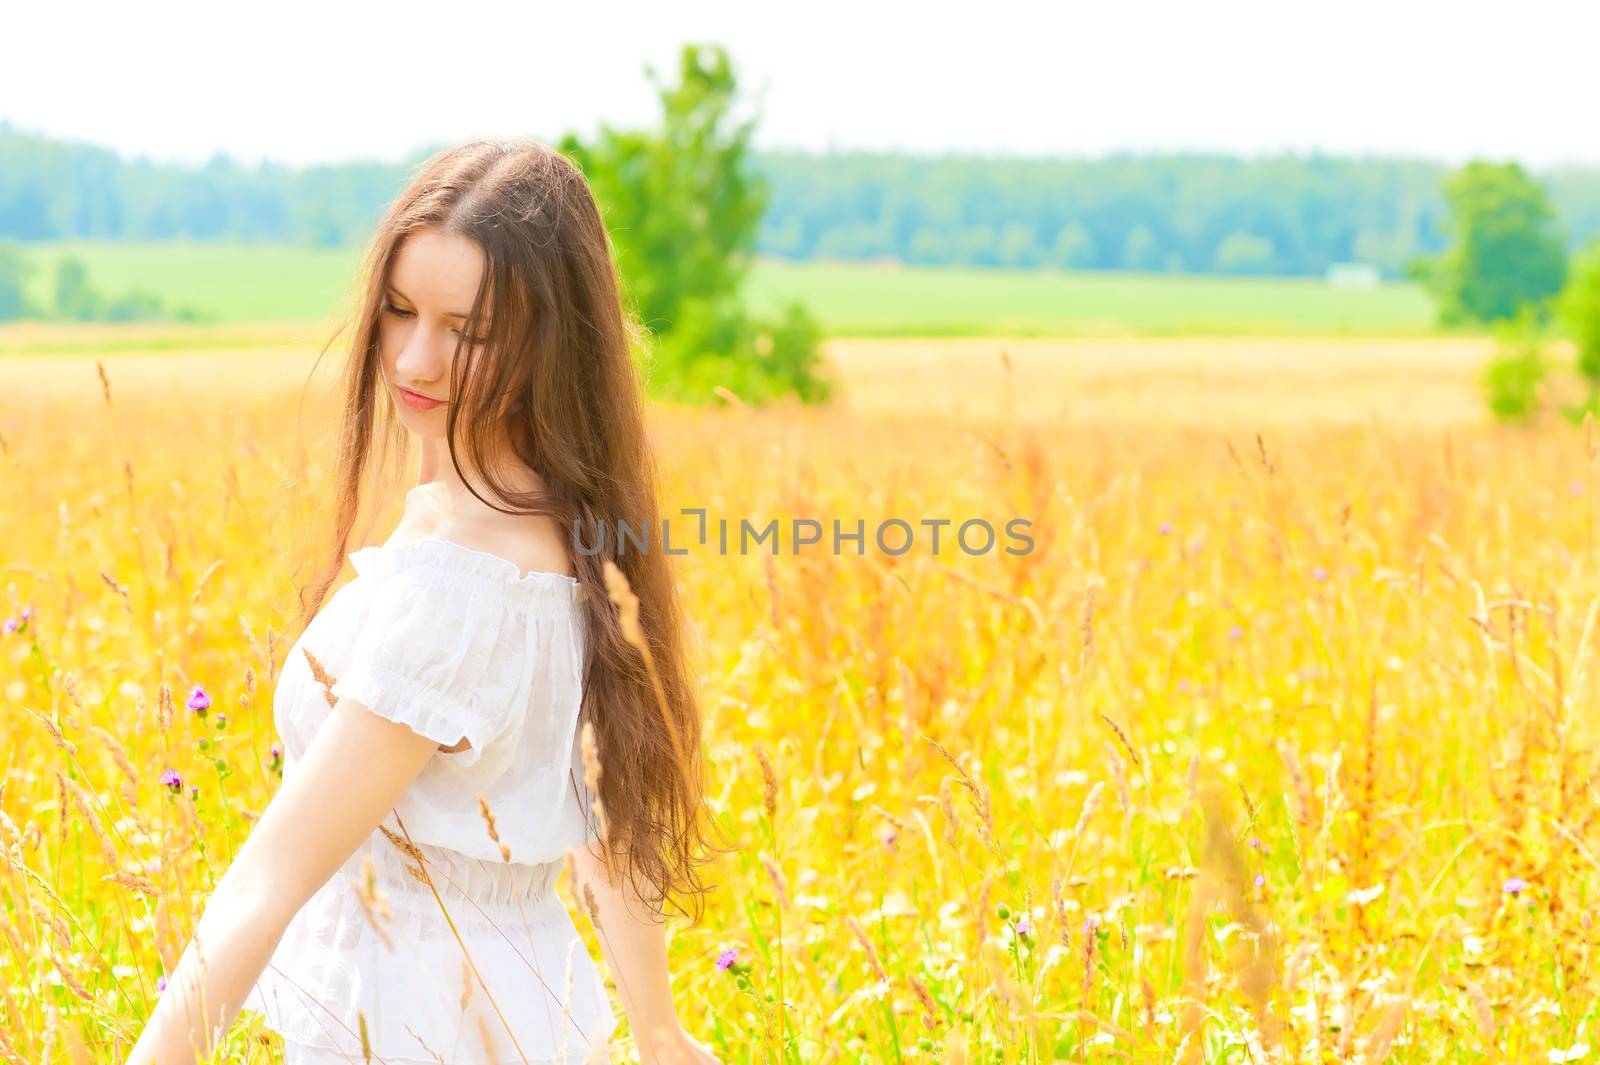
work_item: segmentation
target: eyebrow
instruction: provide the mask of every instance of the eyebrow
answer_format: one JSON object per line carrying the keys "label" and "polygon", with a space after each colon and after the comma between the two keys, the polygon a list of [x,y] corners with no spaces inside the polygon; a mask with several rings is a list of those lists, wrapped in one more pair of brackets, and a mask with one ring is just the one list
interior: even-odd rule
{"label": "eyebrow", "polygon": [[[388,290],[397,295],[408,302],[414,302],[390,282],[387,286]],[[465,320],[469,316],[461,312],[447,312],[447,317]]]}

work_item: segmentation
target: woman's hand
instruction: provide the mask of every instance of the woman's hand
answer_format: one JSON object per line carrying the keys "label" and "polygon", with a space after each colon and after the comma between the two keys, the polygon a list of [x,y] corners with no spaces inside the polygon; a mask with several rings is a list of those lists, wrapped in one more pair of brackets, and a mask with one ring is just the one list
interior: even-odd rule
{"label": "woman's hand", "polygon": [[641,1040],[639,1047],[641,1065],[721,1065],[720,1059],[715,1056],[708,1047],[690,1035],[681,1026],[677,1026],[646,1042]]}

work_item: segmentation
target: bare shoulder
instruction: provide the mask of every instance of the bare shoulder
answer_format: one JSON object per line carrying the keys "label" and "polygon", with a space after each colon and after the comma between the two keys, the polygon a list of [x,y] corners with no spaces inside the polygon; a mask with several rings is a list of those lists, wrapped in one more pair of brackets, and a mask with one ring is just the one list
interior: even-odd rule
{"label": "bare shoulder", "polygon": [[506,515],[480,504],[455,518],[447,536],[465,546],[507,558],[517,565],[521,574],[535,571],[574,576],[571,555],[560,522],[548,515]]}

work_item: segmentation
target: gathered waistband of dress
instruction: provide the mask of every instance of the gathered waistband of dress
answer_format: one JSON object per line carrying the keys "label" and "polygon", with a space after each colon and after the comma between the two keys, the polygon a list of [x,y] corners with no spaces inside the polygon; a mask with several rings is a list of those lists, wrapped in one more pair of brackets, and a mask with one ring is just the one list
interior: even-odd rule
{"label": "gathered waistband of dress", "polygon": [[[514,912],[550,898],[565,862],[559,860],[536,864],[484,860],[445,848],[424,844],[412,844],[425,858],[426,873],[446,902],[463,896],[485,910]],[[363,855],[370,853],[374,860],[374,874],[393,903],[418,905],[433,911],[438,905],[427,885],[405,869],[416,862],[382,837],[376,837],[369,850],[359,850],[338,874],[358,882],[363,879]]]}

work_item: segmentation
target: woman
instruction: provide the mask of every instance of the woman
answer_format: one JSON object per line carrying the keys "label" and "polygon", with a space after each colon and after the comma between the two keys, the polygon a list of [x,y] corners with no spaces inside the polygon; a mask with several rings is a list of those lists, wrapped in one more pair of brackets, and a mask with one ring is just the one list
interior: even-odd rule
{"label": "woman", "polygon": [[[703,894],[696,868],[714,848],[704,838],[699,712],[685,669],[679,608],[663,553],[617,550],[617,522],[650,529],[658,519],[642,401],[605,229],[584,178],[568,160],[539,143],[473,143],[434,156],[383,217],[366,263],[367,286],[355,326],[337,461],[336,547],[311,590],[275,693],[274,718],[286,752],[284,782],[219,884],[127,1065],[181,1065],[211,1051],[241,1008],[260,1012],[285,1041],[285,1065],[609,1061],[605,1043],[616,1023],[602,981],[553,885],[565,864],[594,926],[645,1062],[716,1062],[678,1023],[666,972],[664,900]],[[388,540],[346,553],[367,474],[390,474],[408,434],[420,443],[420,475]],[[609,563],[637,597],[637,619],[607,596]],[[357,576],[322,603],[348,556]]]}

